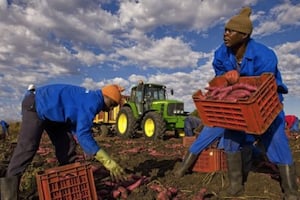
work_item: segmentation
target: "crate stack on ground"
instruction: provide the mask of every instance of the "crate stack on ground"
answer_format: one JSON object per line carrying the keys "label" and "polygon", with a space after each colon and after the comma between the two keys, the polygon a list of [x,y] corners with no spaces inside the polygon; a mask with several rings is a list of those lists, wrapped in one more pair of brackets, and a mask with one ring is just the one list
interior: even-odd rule
{"label": "crate stack on ground", "polygon": [[[226,157],[225,153],[223,149],[219,149],[214,145],[210,145],[210,146],[201,152],[198,157],[193,166],[192,171],[197,172],[202,172],[207,173],[214,172],[225,171],[227,170]],[[183,146],[187,148],[189,148],[192,143],[196,140],[196,136],[187,136],[183,137]]]}

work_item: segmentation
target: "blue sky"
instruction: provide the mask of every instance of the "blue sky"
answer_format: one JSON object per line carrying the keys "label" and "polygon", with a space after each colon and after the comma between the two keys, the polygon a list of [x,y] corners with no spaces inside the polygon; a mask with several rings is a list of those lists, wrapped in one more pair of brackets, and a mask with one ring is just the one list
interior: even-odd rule
{"label": "blue sky", "polygon": [[298,0],[199,0],[95,0],[91,1],[73,0],[0,0],[0,28],[1,32],[0,49],[0,119],[13,120],[21,120],[21,101],[28,85],[33,83],[38,87],[46,84],[65,83],[78,85],[93,89],[99,88],[108,83],[118,83],[126,88],[125,94],[129,94],[130,89],[140,78],[147,82],[152,82],[164,84],[175,91],[173,98],[184,101],[186,110],[192,112],[195,108],[190,94],[199,89],[203,89],[214,75],[211,64],[214,50],[221,44],[224,25],[228,19],[239,12],[242,7],[249,6],[253,9],[251,17],[254,27],[252,38],[267,45],[276,52],[283,79],[289,88],[289,94],[285,95],[284,103],[286,114],[294,114],[300,117],[300,35],[300,4]]}

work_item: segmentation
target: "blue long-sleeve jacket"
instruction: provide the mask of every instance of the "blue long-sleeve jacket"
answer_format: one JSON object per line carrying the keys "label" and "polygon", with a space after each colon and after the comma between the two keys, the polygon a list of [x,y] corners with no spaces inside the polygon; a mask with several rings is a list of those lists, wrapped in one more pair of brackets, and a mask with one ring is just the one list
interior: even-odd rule
{"label": "blue long-sleeve jacket", "polygon": [[92,135],[91,130],[93,124],[93,120],[96,114],[100,112],[104,105],[104,101],[103,96],[101,90],[97,90],[93,91],[78,86],[59,84],[54,85],[49,85],[42,87],[37,88],[35,93],[36,109],[38,115],[40,119],[44,120],[48,120],[56,122],[61,122],[70,123],[72,127],[72,131],[77,137],[78,141],[80,145],[87,154],[94,155],[100,148],[97,144]]}
{"label": "blue long-sleeve jacket", "polygon": [[[274,51],[262,44],[255,42],[252,38],[248,42],[245,54],[244,55],[242,63],[240,70],[240,76],[259,76],[263,73],[273,73],[275,77],[277,85],[279,89],[279,97],[282,102],[283,99],[282,93],[288,93],[288,87],[283,83],[282,78],[277,66],[278,61]],[[230,48],[226,47],[224,43],[215,51],[213,66],[216,76],[222,75],[228,71],[236,69],[237,64],[235,56]]]}

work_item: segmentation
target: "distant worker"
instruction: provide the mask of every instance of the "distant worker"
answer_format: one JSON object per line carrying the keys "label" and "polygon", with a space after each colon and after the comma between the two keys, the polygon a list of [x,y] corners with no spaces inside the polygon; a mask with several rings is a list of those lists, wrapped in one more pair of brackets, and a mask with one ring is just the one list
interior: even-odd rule
{"label": "distant worker", "polygon": [[32,94],[34,94],[36,89],[35,85],[33,84],[29,84],[24,96],[24,98],[29,95]]}
{"label": "distant worker", "polygon": [[120,104],[121,98],[121,92],[125,89],[117,85],[105,85],[102,89],[94,90],[89,90],[82,87],[64,84],[57,84],[53,85],[48,85],[37,88],[35,92],[25,96],[22,102],[22,121],[17,144],[7,169],[6,176],[0,178],[1,190],[1,199],[18,199],[20,178],[34,157],[38,149],[43,132],[46,131],[55,148],[55,155],[60,165],[72,163],[76,161],[76,143],[73,136],[76,136],[78,143],[86,154],[93,156],[110,172],[112,179],[117,181],[126,179],[124,170],[106,153],[104,149],[100,147],[94,139],[91,131],[94,117],[101,111],[109,111]]}
{"label": "distant worker", "polygon": [[2,133],[0,138],[5,139],[6,139],[6,138],[9,134],[9,125],[6,121],[2,120],[1,119],[0,123],[2,127]]}
{"label": "distant worker", "polygon": [[35,85],[33,84],[31,84],[29,85],[27,90],[30,92],[34,93],[36,88],[35,89]]}
{"label": "distant worker", "polygon": [[141,114],[142,113],[144,109],[142,108],[144,108],[143,95],[144,91],[143,90],[144,84],[143,80],[139,80],[138,83],[136,90],[136,102],[139,114]]}
{"label": "distant worker", "polygon": [[143,85],[144,84],[143,80],[139,80],[138,83],[138,85]]}
{"label": "distant worker", "polygon": [[194,136],[196,134],[200,133],[201,129],[202,131],[203,125],[199,117],[193,116],[189,116],[185,118],[184,123],[184,128],[185,136]]}
{"label": "distant worker", "polygon": [[293,115],[286,115],[285,117],[286,125],[289,130],[293,132],[298,132],[299,130],[299,118],[297,116]]}

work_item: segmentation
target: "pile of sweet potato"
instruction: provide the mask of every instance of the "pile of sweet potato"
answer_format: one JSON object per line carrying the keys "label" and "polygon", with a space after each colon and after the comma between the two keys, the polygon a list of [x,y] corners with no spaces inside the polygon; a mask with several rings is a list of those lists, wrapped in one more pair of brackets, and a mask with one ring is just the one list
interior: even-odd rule
{"label": "pile of sweet potato", "polygon": [[200,91],[202,90],[197,91],[197,93],[195,93],[194,97],[198,98],[201,100],[221,100],[233,102],[237,102],[238,100],[247,99],[257,90],[257,87],[246,83],[237,83],[232,85],[226,86],[227,85],[217,86],[211,86],[204,88],[208,91],[204,94]]}

